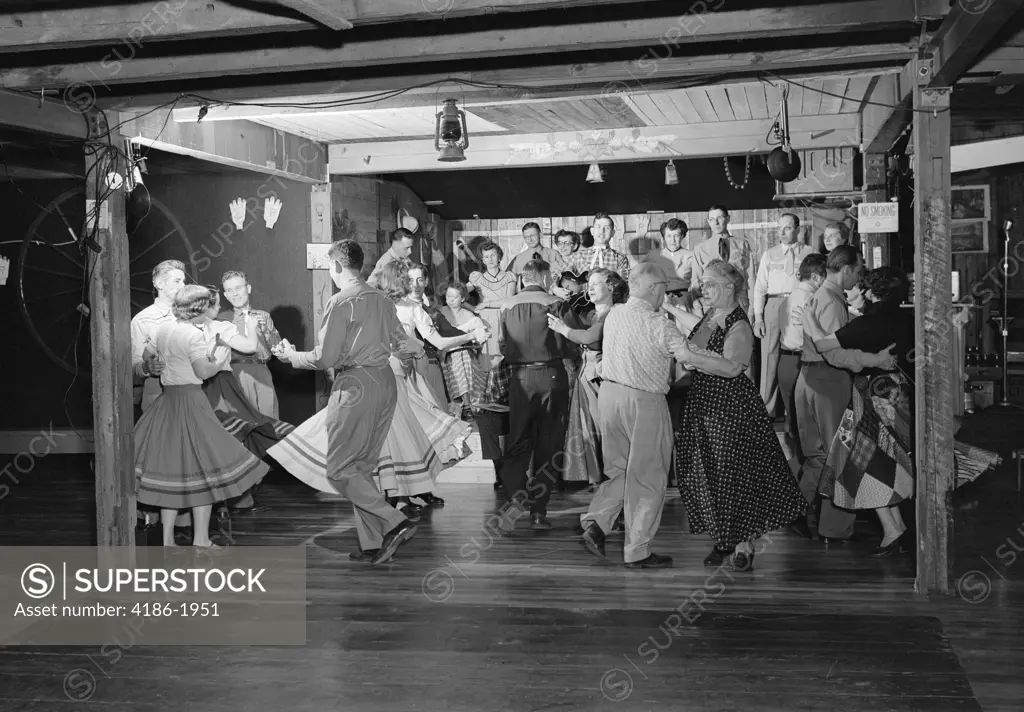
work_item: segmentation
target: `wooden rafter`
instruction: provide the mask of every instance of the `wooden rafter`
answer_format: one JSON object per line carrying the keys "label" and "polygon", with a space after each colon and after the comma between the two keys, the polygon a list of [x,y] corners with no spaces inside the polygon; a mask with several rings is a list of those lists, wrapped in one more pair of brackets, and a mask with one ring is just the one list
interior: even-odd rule
{"label": "wooden rafter", "polygon": [[[237,3],[225,2],[212,3],[178,0],[174,2],[130,2],[82,8],[52,9],[0,14],[0,52],[45,50],[73,46],[120,46],[126,42],[142,45],[155,40],[185,40],[265,34],[316,29],[317,25],[304,16],[290,16],[272,11],[273,5],[265,5],[265,9],[255,9],[252,2]],[[429,2],[422,0],[351,0],[347,2],[320,0],[317,5],[342,8],[340,16],[357,26],[475,16],[495,13],[566,9],[566,0],[459,0],[447,3]],[[656,0],[571,0],[572,9],[594,6],[644,3]],[[312,2],[291,1],[287,4],[311,6]],[[344,13],[345,6],[352,7],[351,14]],[[442,15],[437,8],[447,8]]]}
{"label": "wooden rafter", "polygon": [[80,139],[85,139],[89,132],[87,117],[81,112],[70,109],[67,103],[55,101],[23,93],[0,90],[0,126],[22,130],[27,130],[55,136]]}
{"label": "wooden rafter", "polygon": [[468,32],[426,33],[391,43],[378,37],[350,38],[341,47],[299,46],[247,49],[228,53],[205,47],[203,52],[170,56],[148,56],[141,50],[128,61],[99,60],[95,63],[16,67],[0,72],[0,85],[7,88],[32,89],[102,82],[106,86],[189,79],[374,67],[420,63],[425,58],[438,62],[548,54],[554,46],[560,51],[603,51],[637,47],[637,59],[631,72],[641,78],[659,75],[662,63],[673,59],[679,47],[693,44],[773,37],[833,34],[903,25],[910,26],[917,14],[913,0],[849,0],[835,3],[778,8],[722,10],[699,18],[700,24],[687,32],[680,26],[685,16],[590,22],[571,17],[563,24],[515,29],[487,29]]}
{"label": "wooden rafter", "polygon": [[[930,86],[935,87],[952,86],[975,62],[998,33],[1005,28],[1008,21],[1024,8],[1024,0],[1000,0],[989,3],[956,3],[933,39],[931,47],[935,57]],[[978,11],[968,11],[976,4]]]}
{"label": "wooden rafter", "polygon": [[[434,108],[438,87],[427,87],[371,102],[355,104],[348,108],[324,107],[323,102],[358,102],[366,95],[359,93],[289,97],[285,106],[274,106],[234,104],[210,107],[202,122],[209,122],[242,119],[256,120],[267,117],[306,116],[329,114],[352,110],[389,110],[428,107]],[[513,106],[528,104],[545,104],[565,100],[607,100],[619,95],[624,98],[637,94],[647,94],[648,90],[642,87],[624,87],[622,92],[611,93],[605,88],[553,86],[511,91],[504,89],[475,89],[468,87],[458,92],[460,107],[466,109],[482,107]],[[834,69],[822,72],[779,72],[787,78],[800,82],[878,77],[900,72],[898,67],[865,70],[859,69],[850,70]],[[749,76],[726,76],[701,82],[700,86],[740,86],[753,82]],[[173,121],[196,122],[197,110],[193,107],[173,111]],[[650,86],[650,93],[669,91]]]}
{"label": "wooden rafter", "polygon": [[352,20],[357,14],[354,0],[275,0],[276,3],[311,19],[317,23],[335,31],[352,29],[354,26]]}
{"label": "wooden rafter", "polygon": [[[446,80],[453,83],[470,82],[494,85],[494,90],[511,97],[537,89],[604,94],[615,93],[644,92],[659,88],[671,88],[697,81],[734,75],[752,77],[762,70],[776,73],[836,70],[853,65],[862,68],[884,68],[901,66],[913,56],[916,47],[909,43],[888,43],[877,45],[734,53],[693,57],[672,57],[659,63],[657,73],[649,77],[638,74],[634,64],[620,61],[549,65],[533,67],[456,72],[445,74],[399,74],[362,78],[349,78],[331,81],[276,83],[202,91],[202,96],[214,103],[218,101],[251,101],[270,102],[287,97],[404,90]],[[148,94],[143,89],[131,96],[98,102],[103,107],[120,109],[153,107],[174,101],[180,95],[161,92]]]}

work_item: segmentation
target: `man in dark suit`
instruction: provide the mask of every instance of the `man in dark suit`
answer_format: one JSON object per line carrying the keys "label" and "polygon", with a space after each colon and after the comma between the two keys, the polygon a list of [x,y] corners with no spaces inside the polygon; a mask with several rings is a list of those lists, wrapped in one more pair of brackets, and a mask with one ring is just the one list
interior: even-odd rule
{"label": "man in dark suit", "polygon": [[[525,505],[529,501],[532,530],[550,530],[552,526],[546,515],[548,500],[564,465],[564,449],[569,401],[569,381],[562,359],[572,352],[570,345],[560,334],[548,328],[548,313],[571,322],[575,321],[568,304],[549,293],[551,278],[550,264],[542,260],[530,260],[522,267],[523,291],[503,301],[500,322],[501,351],[511,370],[509,389],[509,430],[502,458],[496,464],[497,473],[510,504],[510,516],[503,518],[502,533],[509,534],[515,527],[515,521],[525,514]],[[528,487],[526,474],[533,455],[533,479]]]}

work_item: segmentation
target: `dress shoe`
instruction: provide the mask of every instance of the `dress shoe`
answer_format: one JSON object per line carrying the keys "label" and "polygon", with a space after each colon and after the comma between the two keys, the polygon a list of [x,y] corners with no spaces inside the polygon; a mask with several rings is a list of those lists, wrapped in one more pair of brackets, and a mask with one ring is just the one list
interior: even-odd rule
{"label": "dress shoe", "polygon": [[726,560],[724,559],[733,553],[734,549],[721,549],[716,546],[707,557],[703,561],[704,566],[719,566]]}
{"label": "dress shoe", "polygon": [[649,569],[670,567],[672,564],[672,558],[667,556],[660,555],[652,553],[647,557],[641,560],[633,562],[626,562],[624,567],[632,569]]}
{"label": "dress shoe", "polygon": [[387,533],[383,539],[381,547],[371,560],[371,564],[375,566],[385,562],[392,558],[400,546],[414,536],[417,531],[417,527],[413,522],[406,520]]}
{"label": "dress shoe", "polygon": [[531,530],[540,531],[547,531],[552,529],[553,527],[546,515],[537,513],[531,515]]}
{"label": "dress shoe", "polygon": [[605,547],[605,534],[595,522],[590,522],[581,538],[582,543],[589,552],[601,558],[606,558]]}
{"label": "dress shoe", "polygon": [[867,554],[869,558],[886,558],[891,556],[898,555],[903,547],[902,542],[905,535],[901,534],[889,544],[885,546],[880,545]]}
{"label": "dress shoe", "polygon": [[367,562],[372,561],[373,557],[379,553],[379,549],[364,550],[360,549],[354,552],[351,552],[349,556],[350,560],[360,562]]}
{"label": "dress shoe", "polygon": [[747,572],[753,570],[754,552],[747,552],[735,551],[729,561],[729,565],[732,570],[740,572]]}
{"label": "dress shoe", "polygon": [[427,507],[443,507],[445,504],[445,500],[436,496],[432,493],[426,493],[428,494],[417,495],[416,498],[424,502]]}

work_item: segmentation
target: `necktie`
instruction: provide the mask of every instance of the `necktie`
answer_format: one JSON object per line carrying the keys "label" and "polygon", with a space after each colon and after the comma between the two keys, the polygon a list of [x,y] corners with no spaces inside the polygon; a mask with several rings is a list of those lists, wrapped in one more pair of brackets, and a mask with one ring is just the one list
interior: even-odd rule
{"label": "necktie", "polygon": [[730,249],[729,242],[727,238],[720,238],[719,245],[719,254],[722,260],[729,261],[730,255]]}

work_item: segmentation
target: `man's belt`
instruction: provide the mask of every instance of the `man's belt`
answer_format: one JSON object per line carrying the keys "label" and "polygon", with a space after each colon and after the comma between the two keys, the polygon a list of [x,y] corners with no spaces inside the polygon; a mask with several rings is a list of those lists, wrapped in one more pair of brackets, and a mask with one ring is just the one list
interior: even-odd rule
{"label": "man's belt", "polygon": [[797,349],[797,350],[792,349],[780,348],[780,353],[784,355],[788,355],[800,357],[802,354],[802,350]]}
{"label": "man's belt", "polygon": [[768,294],[767,293],[766,298],[784,298],[790,296],[791,293],[778,293],[776,294]]}
{"label": "man's belt", "polygon": [[253,364],[264,365],[268,363],[269,359],[265,359],[254,356],[233,356],[231,360],[231,364]]}
{"label": "man's belt", "polygon": [[564,365],[562,359],[559,359],[550,361],[528,362],[509,364],[513,368],[546,368]]}
{"label": "man's belt", "polygon": [[827,367],[833,370],[841,370],[823,360],[821,361],[803,361],[801,365],[802,368]]}

